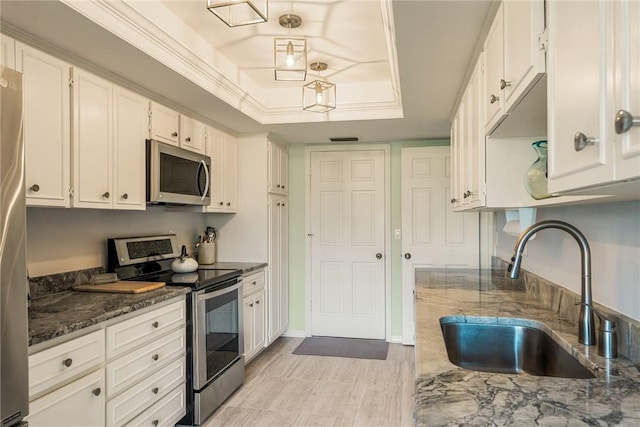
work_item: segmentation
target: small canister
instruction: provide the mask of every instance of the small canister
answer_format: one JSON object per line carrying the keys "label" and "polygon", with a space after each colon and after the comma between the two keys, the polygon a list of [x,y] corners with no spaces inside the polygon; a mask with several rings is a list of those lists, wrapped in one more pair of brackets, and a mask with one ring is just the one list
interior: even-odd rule
{"label": "small canister", "polygon": [[198,263],[202,265],[203,264],[211,264],[215,263],[216,255],[216,251],[215,242],[204,242],[199,245],[198,250]]}

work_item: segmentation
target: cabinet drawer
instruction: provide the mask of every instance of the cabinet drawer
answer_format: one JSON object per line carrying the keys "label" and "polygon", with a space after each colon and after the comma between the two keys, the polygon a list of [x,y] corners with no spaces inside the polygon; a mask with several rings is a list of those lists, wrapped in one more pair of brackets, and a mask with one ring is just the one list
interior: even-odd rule
{"label": "cabinet drawer", "polygon": [[169,427],[173,427],[186,413],[186,389],[184,384],[169,392],[170,393],[130,422],[125,425],[129,426]]}
{"label": "cabinet drawer", "polygon": [[185,358],[180,358],[154,374],[107,402],[106,409],[107,426],[120,426],[125,424],[140,414],[153,404],[159,401],[172,390],[177,387],[184,384],[186,376],[185,371]]}
{"label": "cabinet drawer", "polygon": [[31,397],[56,386],[71,378],[79,376],[89,371],[103,363],[105,359],[105,338],[103,330],[99,330],[29,356],[29,393]]}
{"label": "cabinet drawer", "polygon": [[104,375],[102,370],[100,369],[50,393],[30,403],[30,415],[26,418],[30,427],[69,427],[73,426],[82,427],[104,426],[104,407],[105,403],[104,384]]}
{"label": "cabinet drawer", "polygon": [[185,301],[181,301],[176,303],[163,307],[111,326],[106,328],[106,342],[107,360],[133,349],[153,339],[155,339],[169,331],[186,323]]}
{"label": "cabinet drawer", "polygon": [[133,352],[123,356],[114,361],[107,364],[106,369],[106,381],[107,395],[109,398],[119,393],[134,383],[147,376],[177,357],[184,357],[186,350],[186,332],[183,327],[165,336],[163,336],[143,347]]}
{"label": "cabinet drawer", "polygon": [[248,295],[253,293],[264,289],[265,283],[265,276],[264,269],[250,274],[243,277],[243,295]]}

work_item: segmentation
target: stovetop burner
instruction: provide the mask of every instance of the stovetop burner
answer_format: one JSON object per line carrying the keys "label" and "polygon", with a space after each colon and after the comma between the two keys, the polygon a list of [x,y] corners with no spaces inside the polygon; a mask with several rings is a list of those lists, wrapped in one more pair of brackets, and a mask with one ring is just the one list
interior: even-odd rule
{"label": "stovetop burner", "polygon": [[179,254],[176,235],[162,235],[143,237],[108,239],[108,268],[110,272],[116,272],[121,280],[130,280],[164,282],[168,285],[188,286],[195,290],[211,287],[216,287],[224,282],[242,276],[242,270],[236,269],[200,269],[191,273],[174,273],[170,267],[172,262]]}

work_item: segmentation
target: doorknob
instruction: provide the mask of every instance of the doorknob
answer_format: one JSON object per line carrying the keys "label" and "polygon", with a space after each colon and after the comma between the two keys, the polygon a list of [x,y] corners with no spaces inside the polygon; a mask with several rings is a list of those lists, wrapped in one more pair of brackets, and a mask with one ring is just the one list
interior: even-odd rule
{"label": "doorknob", "polygon": [[405,259],[411,259],[411,254],[409,253],[405,253],[404,256]]}
{"label": "doorknob", "polygon": [[381,253],[377,253],[376,256],[377,259],[382,259],[382,255]]}

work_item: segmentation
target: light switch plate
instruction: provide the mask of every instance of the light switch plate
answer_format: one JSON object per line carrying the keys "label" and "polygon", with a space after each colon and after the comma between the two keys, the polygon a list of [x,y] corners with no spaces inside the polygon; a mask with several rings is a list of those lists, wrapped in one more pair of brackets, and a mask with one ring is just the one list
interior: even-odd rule
{"label": "light switch plate", "polygon": [[394,239],[399,240],[403,237],[402,236],[401,229],[395,229],[394,232]]}

